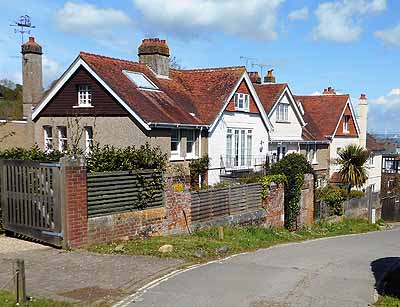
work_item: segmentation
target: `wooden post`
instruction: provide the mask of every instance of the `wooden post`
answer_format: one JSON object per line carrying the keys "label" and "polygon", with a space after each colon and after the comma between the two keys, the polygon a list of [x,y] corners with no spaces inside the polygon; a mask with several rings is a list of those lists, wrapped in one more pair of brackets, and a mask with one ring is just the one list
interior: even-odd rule
{"label": "wooden post", "polygon": [[14,279],[14,286],[16,298],[16,301],[18,304],[26,302],[27,297],[26,294],[25,273],[24,259],[17,259],[16,260],[13,265]]}
{"label": "wooden post", "polygon": [[218,231],[219,236],[219,240],[222,240],[220,241],[224,240],[224,231],[223,226],[219,226]]}

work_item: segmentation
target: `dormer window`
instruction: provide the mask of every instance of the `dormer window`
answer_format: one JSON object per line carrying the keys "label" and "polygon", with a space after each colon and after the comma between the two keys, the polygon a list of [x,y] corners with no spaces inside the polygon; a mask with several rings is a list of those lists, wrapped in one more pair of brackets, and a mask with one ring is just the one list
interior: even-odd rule
{"label": "dormer window", "polygon": [[248,94],[240,93],[236,93],[235,96],[235,110],[242,111],[249,111],[249,101],[250,95]]}
{"label": "dormer window", "polygon": [[288,111],[289,105],[286,103],[279,103],[277,107],[276,115],[277,121],[284,122],[288,122]]}
{"label": "dormer window", "polygon": [[92,97],[92,93],[90,85],[79,85],[78,88],[78,106],[81,107],[91,107]]}
{"label": "dormer window", "polygon": [[343,132],[345,133],[349,133],[349,125],[350,117],[349,115],[345,115],[344,117],[343,128]]}

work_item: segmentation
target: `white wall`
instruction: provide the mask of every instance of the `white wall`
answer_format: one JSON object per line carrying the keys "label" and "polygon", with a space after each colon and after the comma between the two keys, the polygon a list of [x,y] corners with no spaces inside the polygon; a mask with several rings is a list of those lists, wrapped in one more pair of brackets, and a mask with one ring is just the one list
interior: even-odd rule
{"label": "white wall", "polygon": [[367,165],[368,175],[368,179],[365,185],[366,188],[370,185],[374,185],[373,193],[374,192],[379,192],[381,187],[381,175],[382,159],[382,155],[380,154],[375,154],[373,159],[373,163],[371,165],[370,160]]}
{"label": "white wall", "polygon": [[332,141],[330,145],[330,176],[335,172],[339,171],[339,167],[335,162],[335,161],[338,157],[337,153],[338,149],[339,148],[343,149],[345,147],[350,144],[359,145],[359,138],[357,137],[345,137],[335,136]]}
{"label": "white wall", "polygon": [[271,133],[271,140],[302,140],[302,127],[298,118],[296,115],[294,108],[287,96],[285,94],[279,102],[285,103],[289,103],[288,114],[288,118],[289,122],[287,123],[277,122],[277,108],[273,109],[271,115],[270,113],[269,117],[274,129]]}
{"label": "white wall", "polygon": [[[210,168],[217,168],[221,167],[221,155],[225,160],[226,152],[226,136],[228,128],[247,129],[252,129],[253,138],[252,139],[253,142],[252,147],[252,155],[255,156],[265,157],[268,151],[268,143],[269,139],[268,135],[268,131],[260,115],[240,112],[224,112],[213,131],[209,132],[208,147],[208,152],[211,159],[211,164]],[[208,174],[208,184],[212,185],[220,181],[220,170],[210,170]],[[260,144],[263,140],[262,150],[260,153]]]}

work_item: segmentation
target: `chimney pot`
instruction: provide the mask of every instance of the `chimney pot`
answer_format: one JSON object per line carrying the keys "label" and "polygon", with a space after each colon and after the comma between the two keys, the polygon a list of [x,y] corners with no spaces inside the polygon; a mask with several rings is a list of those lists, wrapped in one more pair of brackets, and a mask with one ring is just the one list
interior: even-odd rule
{"label": "chimney pot", "polygon": [[276,79],[274,75],[273,74],[273,69],[269,70],[268,70],[267,74],[264,78],[264,83],[276,83]]}
{"label": "chimney pot", "polygon": [[361,100],[366,100],[367,99],[366,94],[361,94],[360,99]]}
{"label": "chimney pot", "polygon": [[169,76],[169,57],[170,55],[168,46],[166,40],[161,40],[158,38],[144,38],[142,42],[138,49],[139,62],[147,65],[158,75]]}

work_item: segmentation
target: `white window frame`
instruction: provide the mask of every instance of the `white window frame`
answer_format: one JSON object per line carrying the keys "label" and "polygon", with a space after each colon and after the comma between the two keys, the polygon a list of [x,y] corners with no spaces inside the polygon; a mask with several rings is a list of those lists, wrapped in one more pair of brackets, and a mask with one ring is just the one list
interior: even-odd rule
{"label": "white window frame", "polygon": [[181,132],[180,129],[171,129],[171,145],[172,145],[173,133],[172,131],[176,131],[177,133],[177,149],[175,150],[170,149],[171,151],[171,157],[178,157],[182,156],[180,154],[181,136]]}
{"label": "white window frame", "polygon": [[48,126],[43,126],[44,136],[44,151],[47,152],[51,152],[54,150],[53,143],[53,131],[52,126],[50,126],[46,125]]}
{"label": "white window frame", "polygon": [[[187,129],[186,131],[185,129],[186,143],[186,158],[190,158],[188,159],[195,158],[196,156],[196,140],[197,142],[196,135],[196,130],[192,129]],[[192,144],[192,152],[189,153],[188,150],[188,143],[191,142]],[[188,139],[189,134],[192,138],[193,139],[189,141],[189,137]]]}
{"label": "white window frame", "polygon": [[241,93],[235,93],[234,103],[235,105],[235,111],[244,111],[248,112],[249,110],[250,99],[250,95],[249,94]]}
{"label": "white window frame", "polygon": [[350,132],[349,129],[350,115],[344,115],[343,127],[343,131],[344,133],[348,133]]}
{"label": "white window frame", "polygon": [[92,107],[92,90],[90,85],[86,84],[81,84],[83,85],[78,85],[78,107]]}
{"label": "white window frame", "polygon": [[[278,144],[276,150],[276,154],[278,161],[285,157],[288,153],[288,148],[287,144]],[[284,151],[282,150],[283,148],[284,150]]]}
{"label": "white window frame", "polygon": [[[67,149],[68,144],[67,133],[67,127],[65,126],[59,126],[58,129],[58,148],[60,152],[65,152]],[[65,134],[62,133],[65,132]]]}
{"label": "white window frame", "polygon": [[91,153],[91,149],[93,145],[93,140],[94,136],[93,127],[91,126],[86,126],[84,127],[85,131],[85,154],[89,154]]}
{"label": "white window frame", "polygon": [[289,110],[289,104],[287,103],[279,102],[276,109],[276,118],[278,122],[289,122],[289,114],[288,116]]}
{"label": "white window frame", "polygon": [[[226,161],[225,166],[229,169],[248,169],[253,167],[252,163],[253,149],[254,148],[253,144],[254,140],[253,135],[253,130],[248,128],[235,128],[227,128],[226,137]],[[227,145],[230,144],[230,146]]]}
{"label": "white window frame", "polygon": [[315,144],[314,143],[312,158],[311,164],[316,165],[314,164],[318,164],[317,157],[317,145]]}

